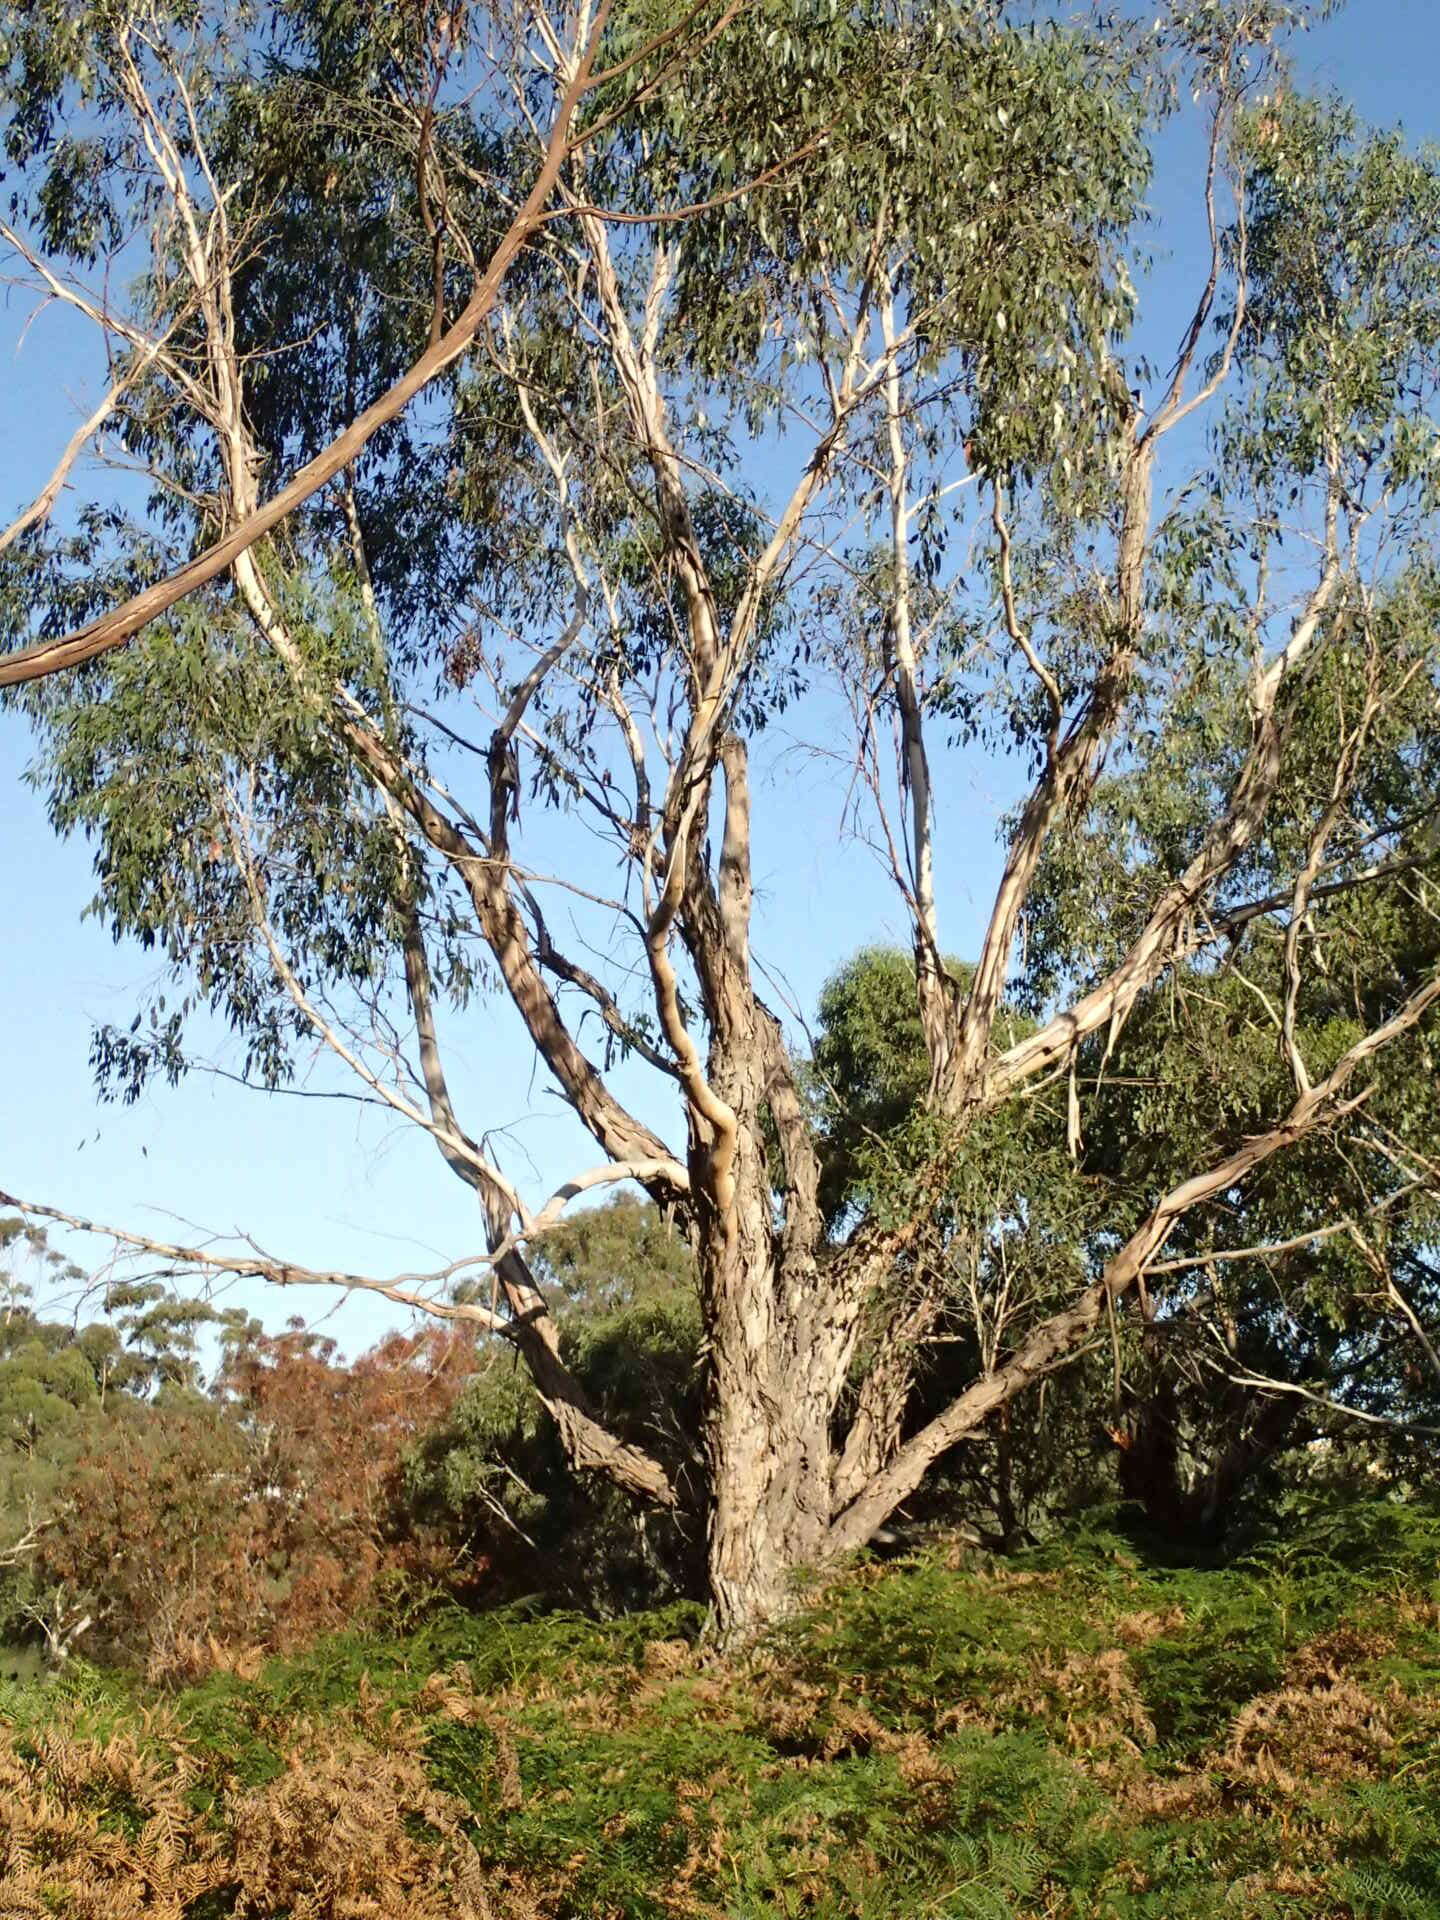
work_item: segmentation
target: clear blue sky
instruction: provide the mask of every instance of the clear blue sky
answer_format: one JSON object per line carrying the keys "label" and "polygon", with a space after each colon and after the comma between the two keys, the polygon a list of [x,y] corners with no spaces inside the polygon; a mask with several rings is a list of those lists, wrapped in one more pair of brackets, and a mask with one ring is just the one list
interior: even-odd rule
{"label": "clear blue sky", "polygon": [[[0,714],[0,1050],[5,1098],[0,1111],[0,1187],[99,1218],[169,1235],[177,1216],[213,1233],[242,1227],[270,1250],[304,1263],[386,1274],[472,1252],[480,1242],[471,1200],[419,1135],[343,1104],[257,1096],[201,1074],[173,1091],[160,1086],[130,1110],[96,1105],[87,1058],[92,1023],[128,1018],[153,962],[79,917],[91,891],[88,849],[53,837],[38,799],[20,780],[32,748],[19,716]],[[893,897],[868,854],[837,848],[839,793],[830,774],[777,741],[757,777],[757,954],[785,973],[808,1010],[827,971],[858,945],[902,935]],[[1404,126],[1414,139],[1440,137],[1440,0],[1354,0],[1340,16],[1296,44],[1301,80],[1342,90],[1373,123]],[[462,1113],[473,1128],[512,1126],[507,1165],[534,1198],[597,1156],[545,1086],[504,1010],[475,1007],[449,1037]],[[25,332],[26,308],[0,306],[0,525],[33,490],[98,387],[80,329],[51,312]],[[972,950],[996,874],[995,823],[1010,796],[1006,771],[956,757],[944,766],[938,849],[947,948]],[[1177,334],[1183,288],[1192,287],[1197,233],[1191,206],[1181,212],[1165,180],[1157,191],[1157,284],[1142,292],[1161,340]],[[334,1304],[327,1296],[269,1294],[251,1286],[229,1295],[276,1323],[294,1310],[318,1317]],[[330,1326],[352,1350],[389,1323],[383,1307],[354,1300],[338,1308]],[[666,1112],[648,1113],[680,1145]],[[621,1091],[640,1101],[642,1083],[631,1078]],[[69,1242],[77,1259],[100,1249]]]}

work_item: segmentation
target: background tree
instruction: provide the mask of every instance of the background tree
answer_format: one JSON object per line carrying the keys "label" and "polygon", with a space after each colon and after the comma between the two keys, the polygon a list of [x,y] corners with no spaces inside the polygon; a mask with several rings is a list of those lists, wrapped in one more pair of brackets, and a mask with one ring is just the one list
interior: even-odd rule
{"label": "background tree", "polygon": [[[137,363],[119,429],[157,479],[156,510],[70,540],[31,529],[9,549],[10,604],[54,628],[123,593],[177,538],[209,556],[145,608],[175,610],[88,680],[39,685],[53,818],[96,836],[102,912],[163,951],[182,1004],[96,1044],[102,1080],[120,1092],[185,1065],[186,1013],[204,999],[242,1034],[247,1075],[278,1086],[317,1039],[377,1102],[424,1130],[482,1207],[485,1253],[421,1280],[309,1274],[264,1255],[126,1242],[196,1270],[339,1282],[491,1331],[517,1349],[573,1463],[664,1509],[680,1499],[662,1452],[605,1416],[570,1365],[536,1267],[570,1200],[630,1181],[684,1231],[695,1257],[704,1345],[708,1579],[722,1630],[743,1633],[787,1603],[792,1573],[860,1547],[951,1449],[1167,1289],[1172,1243],[1227,1255],[1238,1199],[1325,1140],[1353,1160],[1393,1088],[1385,1149],[1363,1146],[1368,1221],[1425,1173],[1431,1115],[1400,1092],[1432,1070],[1434,816],[1396,769],[1427,765],[1436,655],[1424,607],[1433,517],[1437,171],[1332,105],[1276,94],[1281,5],[1178,6],[1153,33],[1028,19],[1000,3],[814,10],[773,0],[688,37],[684,91],[669,83],[675,48],[638,12],[534,28],[515,104],[461,78],[485,41],[455,14],[404,85],[375,15],[346,13],[338,54],[327,9],[283,8],[276,66],[175,33],[169,14],[88,14],[82,54],[42,8],[34,36],[54,74],[19,121],[24,225],[69,276],[101,245],[95,215],[148,236],[141,343],[99,313]],[[890,1178],[836,1213],[805,1050],[773,1009],[753,949],[751,748],[773,713],[830,685],[851,702],[857,801],[910,923],[925,1088],[885,1145]],[[1271,1010],[1242,1088],[1206,1086],[1193,1122],[1111,1184],[1050,1178],[1083,1153],[1088,1108],[1145,1091],[1106,1076],[1128,1027],[1215,975]],[[452,1100],[443,1041],[483,987],[499,993],[595,1147],[596,1162],[532,1205]],[[1167,372],[1156,378],[1134,344],[1133,252],[1156,117],[1179,79],[1206,115],[1208,265]],[[1026,782],[973,968],[946,967],[934,857],[947,735],[1016,759]],[[435,334],[423,441],[336,441],[261,511],[257,481],[349,415],[358,367],[409,328]],[[917,1353],[959,1250],[983,1306],[1000,1256],[1023,1241],[1035,1311],[996,1323],[940,1406],[909,1426]],[[1376,977],[1334,985],[1358,898],[1417,926]],[[304,354],[287,353],[300,294],[329,272],[333,234],[313,189],[334,174],[351,245],[344,303],[317,296]],[[555,196],[497,296],[490,223],[542,176]],[[88,198],[73,193],[75,61],[116,146],[86,145]],[[618,1052],[653,1071],[669,1138],[622,1100],[609,1066]],[[535,175],[532,90],[581,115]],[[1023,1154],[1029,1111],[1060,1090],[1064,1153]],[[1101,845],[1114,780],[1130,783],[1148,811]],[[588,962],[557,946],[549,902],[573,901]],[[1022,928],[1031,998],[1023,1028],[1006,1009]],[[1185,425],[1211,428],[1204,474],[1194,478]],[[450,240],[467,304],[448,331]],[[597,882],[596,833],[618,877]],[[555,812],[571,851],[535,824]]]}
{"label": "background tree", "polygon": [[[77,1582],[61,1541],[76,1520],[77,1484],[90,1460],[129,1446],[155,1400],[167,1394],[192,1411],[201,1399],[196,1329],[223,1319],[206,1303],[177,1297],[151,1284],[117,1287],[104,1302],[104,1317],[83,1321],[80,1314],[105,1290],[48,1244],[43,1232],[12,1216],[0,1220],[0,1480],[0,1640],[14,1644],[41,1638],[53,1658],[62,1658],[96,1625],[95,1595]],[[111,1551],[122,1550],[124,1534],[111,1539]]]}
{"label": "background tree", "polygon": [[473,1342],[460,1331],[436,1328],[415,1337],[393,1337],[347,1364],[329,1343],[298,1328],[270,1337],[252,1327],[236,1329],[209,1394],[167,1392],[123,1424],[105,1423],[65,1479],[63,1522],[46,1533],[35,1560],[40,1575],[81,1600],[93,1624],[86,1645],[93,1654],[140,1667],[154,1680],[174,1681],[222,1664],[241,1668],[374,1618],[383,1601],[403,1603],[407,1594],[469,1590],[482,1575],[457,1528],[446,1536],[417,1520],[403,1491],[407,1461],[456,1401],[474,1365]]}

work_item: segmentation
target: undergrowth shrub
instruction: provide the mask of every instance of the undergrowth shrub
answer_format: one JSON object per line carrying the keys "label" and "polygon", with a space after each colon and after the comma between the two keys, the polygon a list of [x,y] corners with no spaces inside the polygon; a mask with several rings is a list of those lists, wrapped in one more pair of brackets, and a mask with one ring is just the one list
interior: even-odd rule
{"label": "undergrowth shrub", "polygon": [[495,1909],[485,1887],[481,1864],[463,1830],[465,1804],[433,1788],[419,1756],[417,1731],[393,1725],[375,1739],[321,1724],[296,1728],[277,1776],[237,1798],[230,1810],[230,1852],[236,1884],[236,1912],[259,1917],[283,1914],[290,1920],[329,1920],[351,1915],[410,1915],[416,1920],[488,1920]]}
{"label": "undergrowth shrub", "polygon": [[45,1920],[58,1912],[83,1920],[124,1920],[143,1913],[186,1914],[206,1895],[223,1888],[230,1873],[219,1836],[197,1817],[190,1795],[199,1773],[172,1723],[160,1722],[147,1735],[124,1729],[102,1736],[88,1732],[72,1707],[59,1712],[50,1723],[20,1734],[0,1728],[0,1911],[7,1920]]}
{"label": "undergrowth shrub", "polygon": [[1379,1920],[1440,1914],[1440,1605],[1420,1523],[1384,1513],[1323,1534],[1272,1552],[1255,1543],[1242,1566],[1193,1570],[1146,1562],[1122,1536],[1093,1530],[1062,1566],[1053,1550],[1024,1562],[973,1566],[943,1544],[891,1566],[862,1566],[808,1593],[806,1607],[742,1659],[715,1660],[689,1605],[605,1622],[521,1605],[478,1617],[449,1608],[389,1640],[344,1635],[246,1678],[222,1672],[158,1705],[138,1686],[80,1667],[60,1688],[7,1688],[0,1802],[5,1916],[168,1914],[182,1920],[395,1920],[402,1914],[507,1920],[858,1920]]}

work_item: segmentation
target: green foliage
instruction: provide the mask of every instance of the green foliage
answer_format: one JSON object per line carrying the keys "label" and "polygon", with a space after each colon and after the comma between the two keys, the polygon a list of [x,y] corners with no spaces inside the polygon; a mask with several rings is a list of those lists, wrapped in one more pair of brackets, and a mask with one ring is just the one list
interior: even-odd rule
{"label": "green foliage", "polygon": [[686,1240],[651,1204],[633,1195],[620,1194],[605,1204],[573,1212],[536,1244],[536,1266],[559,1298],[591,1314],[626,1307],[677,1307],[696,1292],[694,1259]]}
{"label": "green foliage", "polygon": [[[721,615],[732,609],[767,523],[736,440],[776,434],[836,337],[822,285],[866,282],[871,231],[882,221],[896,298],[927,315],[921,362],[962,405],[932,421],[933,455],[967,435],[1012,469],[1081,465],[1116,429],[1107,344],[1126,321],[1132,299],[1120,255],[1149,170],[1144,134],[1156,100],[1146,52],[1120,31],[1015,26],[988,0],[942,0],[903,10],[764,0],[621,115],[603,89],[586,107],[608,125],[586,151],[586,192],[641,208],[722,196],[723,204],[672,229],[677,255],[658,355],[682,416],[676,444],[717,476],[691,504]],[[204,146],[241,246],[230,301],[258,457],[278,471],[310,455],[415,356],[426,334],[433,264],[397,103],[425,93],[435,34],[454,48],[454,71],[434,76],[437,162],[445,170],[448,226],[481,255],[511,186],[532,165],[527,138],[489,78],[467,87],[483,38],[462,7],[396,34],[383,9],[299,1],[222,22],[191,6],[162,6],[140,41],[107,7],[47,4],[0,37],[0,82],[21,206],[57,256],[86,261],[100,239],[157,216],[139,168],[132,69]],[[219,595],[202,596],[78,686],[35,694],[49,745],[42,777],[58,829],[87,833],[97,846],[97,910],[112,928],[161,949],[175,977],[133,1027],[99,1034],[94,1059],[103,1087],[131,1098],[149,1075],[184,1072],[190,1014],[207,1002],[240,1037],[245,1075],[271,1088],[288,1078],[304,1024],[274,984],[232,843],[242,819],[272,921],[302,982],[346,996],[380,994],[396,966],[397,880],[393,823],[273,659]],[[456,632],[456,610],[479,605],[529,638],[564,580],[550,470],[528,443],[513,384],[483,353],[457,364],[426,401],[373,440],[351,475],[356,523],[387,632],[384,660],[361,613],[350,524],[329,490],[291,523],[292,547],[263,564],[319,684],[338,676],[423,765],[427,736],[401,715],[439,681],[463,689],[486,661],[486,622]],[[657,578],[638,450],[574,434],[573,408],[615,399],[613,368],[596,388],[565,284],[574,223],[557,222],[511,277],[507,329],[540,417],[569,462],[574,511],[593,532],[613,584],[616,620],[595,661],[638,695],[653,670],[674,670],[672,586]],[[0,589],[20,628],[84,615],[114,564],[145,571],[154,539],[205,537],[221,478],[210,425],[187,411],[158,367],[120,417],[126,448],[177,478],[138,518],[115,517],[86,538],[47,529],[7,554]],[[549,688],[535,706],[537,795],[564,808],[596,722],[591,693],[566,701]],[[809,677],[780,650],[797,604],[776,593],[738,706],[756,728]],[[444,884],[421,884],[439,981],[461,1003],[486,970]],[[184,276],[168,238],[158,249],[141,301],[169,313]],[[643,287],[648,236],[620,227],[611,236],[626,296]],[[617,59],[656,27],[651,5],[617,8],[606,35]],[[946,531],[925,521],[923,569],[938,566]],[[725,196],[796,153],[760,193]],[[180,351],[202,353],[196,320],[181,316]]]}
{"label": "green foliage", "polygon": [[1160,1739],[1178,1755],[1192,1759],[1216,1742],[1248,1699],[1278,1687],[1283,1673],[1285,1649],[1281,1618],[1267,1594],[1238,1587],[1221,1575],[1206,1581],[1197,1581],[1183,1636],[1158,1638],[1136,1655],[1137,1677]]}
{"label": "green foliage", "polygon": [[[828,980],[818,1001],[818,1039],[808,1071],[825,1141],[825,1170],[822,1197],[828,1217],[834,1220],[884,1182],[884,1156],[897,1154],[896,1136],[917,1111],[928,1085],[929,1067],[915,996],[914,959],[896,949],[874,948],[856,954]],[[950,961],[948,970],[958,980],[968,980],[968,971]]]}

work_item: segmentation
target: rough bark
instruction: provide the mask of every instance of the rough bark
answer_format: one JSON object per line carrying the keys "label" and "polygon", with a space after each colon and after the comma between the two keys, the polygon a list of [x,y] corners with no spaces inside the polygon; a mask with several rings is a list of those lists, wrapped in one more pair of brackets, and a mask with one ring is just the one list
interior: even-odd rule
{"label": "rough bark", "polygon": [[[1173,1223],[1337,1111],[1347,1077],[1440,994],[1433,984],[1314,1089],[1298,1063],[1295,1106],[1279,1124],[1165,1195],[1096,1281],[1005,1354],[998,1332],[967,1390],[906,1438],[917,1352],[941,1305],[914,1277],[965,1131],[977,1116],[1070,1061],[1084,1036],[1113,1028],[1193,940],[1195,923],[1262,832],[1282,771],[1287,683],[1325,639],[1341,576],[1334,492],[1318,580],[1282,651],[1252,679],[1253,736],[1233,792],[1189,868],[1156,894],[1148,920],[1115,971],[1061,1016],[996,1057],[995,1032],[1021,918],[1053,834],[1080,808],[1118,732],[1145,655],[1146,577],[1156,442],[1223,380],[1245,310],[1242,228],[1236,315],[1216,372],[1192,400],[1184,392],[1214,301],[1221,256],[1209,171],[1211,273],[1157,417],[1147,429],[1123,401],[1113,580],[1096,595],[1095,662],[1084,683],[1062,687],[1019,609],[1002,484],[993,485],[998,598],[1008,639],[1044,697],[1035,786],[1020,814],[965,1005],[941,958],[933,841],[937,800],[926,746],[925,621],[910,557],[924,447],[906,387],[884,215],[835,343],[808,458],[736,594],[717,594],[682,434],[668,415],[661,319],[676,269],[670,242],[656,241],[647,293],[612,256],[606,216],[585,202],[570,127],[605,14],[603,3],[581,49],[553,50],[566,91],[534,190],[448,333],[436,291],[429,348],[407,375],[271,500],[261,504],[229,294],[223,196],[211,223],[198,219],[162,125],[151,124],[155,158],[180,219],[209,359],[186,388],[189,405],[215,430],[230,484],[225,536],[190,566],[79,632],[0,658],[0,687],[115,647],[182,594],[230,569],[245,607],[332,737],[369,780],[417,863],[428,852],[454,873],[534,1050],[608,1162],[602,1177],[639,1179],[658,1202],[685,1211],[699,1258],[706,1338],[710,1577],[720,1634],[739,1640],[792,1604],[795,1573],[863,1545],[948,1449],[1084,1348],[1161,1251]],[[378,725],[342,686],[317,684],[252,548],[472,343],[509,262],[540,225],[552,190],[572,213],[607,418],[624,414],[623,469],[637,449],[652,478],[657,569],[677,586],[673,700],[651,765],[620,685],[587,689],[612,710],[636,776],[634,817],[615,814],[657,1023],[638,1036],[609,988],[557,951],[510,839],[526,704],[582,637],[605,586],[601,551],[574,538],[565,441],[520,366],[510,368],[527,428],[549,467],[576,592],[571,615],[514,692],[484,754],[489,784],[472,815],[408,755],[390,713]],[[891,857],[913,924],[919,1008],[945,1140],[917,1171],[899,1220],[876,1214],[832,1247],[819,1204],[819,1145],[780,1022],[761,999],[750,945],[752,832],[743,697],[768,594],[783,576],[850,433],[888,493],[891,578],[881,691],[894,705],[905,828]],[[130,1240],[134,1246],[283,1285],[326,1281],[474,1322],[515,1344],[572,1460],[657,1503],[674,1498],[660,1464],[607,1431],[571,1374],[523,1247],[548,1224],[528,1211],[454,1111],[437,1044],[415,889],[403,954],[424,1092],[373,1088],[428,1133],[481,1205],[494,1292],[488,1305],[422,1297],[416,1287]],[[688,1132],[684,1163],[620,1101],[565,1019],[555,980],[588,996],[608,1028],[679,1088]],[[1293,1054],[1300,931],[1329,831],[1323,822],[1298,886],[1278,900],[1291,911],[1286,1036]],[[1201,1501],[1211,1511],[1250,1459],[1247,1442],[1226,1450]],[[1175,1499],[1175,1459],[1161,1422],[1151,1437],[1151,1477]],[[416,161],[423,220],[439,273],[443,235],[427,209],[428,122]],[[1005,1434],[996,1503],[1006,1537],[1019,1533]],[[850,1374],[862,1326],[873,1335],[873,1360],[857,1387]],[[556,1207],[595,1181],[583,1175],[556,1195]],[[294,977],[276,941],[276,977]],[[860,438],[864,408],[878,435]]]}

